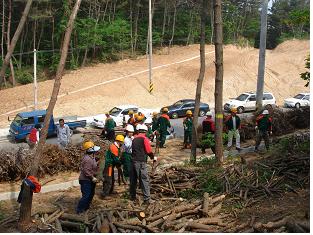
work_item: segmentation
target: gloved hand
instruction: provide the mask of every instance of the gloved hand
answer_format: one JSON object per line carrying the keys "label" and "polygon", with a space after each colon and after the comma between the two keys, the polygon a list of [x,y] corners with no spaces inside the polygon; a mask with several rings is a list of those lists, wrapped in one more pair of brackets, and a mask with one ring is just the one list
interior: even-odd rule
{"label": "gloved hand", "polygon": [[157,156],[154,156],[153,161],[154,162],[158,161],[157,160]]}
{"label": "gloved hand", "polygon": [[258,126],[255,126],[255,130],[258,130]]}
{"label": "gloved hand", "polygon": [[148,155],[152,161],[154,159],[154,155],[153,152],[149,153]]}
{"label": "gloved hand", "polygon": [[92,177],[92,181],[93,183],[97,183],[98,181],[99,180],[95,177]]}
{"label": "gloved hand", "polygon": [[270,137],[272,135],[272,131],[270,131],[269,133]]}

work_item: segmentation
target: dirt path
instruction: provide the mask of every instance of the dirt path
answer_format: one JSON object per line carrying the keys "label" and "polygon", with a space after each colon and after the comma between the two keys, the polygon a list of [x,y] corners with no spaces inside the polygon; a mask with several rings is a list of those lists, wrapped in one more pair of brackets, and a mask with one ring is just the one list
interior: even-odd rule
{"label": "dirt path", "polygon": [[[148,108],[157,108],[174,102],[179,99],[194,97],[199,68],[199,58],[176,64],[173,63],[199,56],[199,45],[192,45],[187,47],[176,47],[171,50],[171,54],[167,55],[165,50],[154,53],[153,67],[172,64],[168,66],[164,66],[153,71],[154,93],[150,96],[147,90],[148,82],[148,73],[143,71],[147,71],[147,59],[143,57],[133,60],[125,60],[109,64],[99,64],[74,71],[67,72],[64,76],[60,92],[61,96],[58,100],[55,110],[55,116],[69,116],[73,115],[86,116],[102,113],[115,105],[125,104],[129,103]],[[284,98],[292,96],[301,91],[308,91],[310,88],[304,88],[304,84],[299,77],[299,73],[304,72],[304,60],[309,52],[309,41],[294,40],[285,42],[272,51],[267,51],[265,83],[265,90],[273,92],[277,99],[278,103],[282,103]],[[255,90],[256,85],[258,55],[258,50],[251,48],[240,48],[233,46],[225,46],[224,51],[224,100],[236,96],[241,92]],[[14,88],[0,91],[0,127],[8,126],[7,113],[13,110],[31,110],[33,88],[31,84]],[[210,104],[214,104],[214,78],[215,74],[214,59],[214,53],[208,53],[206,57],[207,70],[203,87],[202,100]],[[39,83],[39,92],[38,96],[39,102],[49,100],[54,81],[50,80]],[[206,52],[214,51],[213,45],[206,45]],[[125,78],[108,83],[106,82],[126,76]],[[39,108],[46,108],[46,103],[41,103]],[[103,83],[101,85],[90,88],[87,87]],[[15,112],[9,115],[15,116]],[[80,92],[73,92],[82,89]]]}

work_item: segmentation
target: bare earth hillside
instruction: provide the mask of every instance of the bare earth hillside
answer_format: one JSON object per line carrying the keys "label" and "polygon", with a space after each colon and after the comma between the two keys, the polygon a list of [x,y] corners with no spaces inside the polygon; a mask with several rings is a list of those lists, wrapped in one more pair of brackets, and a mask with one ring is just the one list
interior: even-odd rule
{"label": "bare earth hillside", "polygon": [[[144,57],[134,60],[125,60],[110,64],[100,64],[65,73],[63,78],[58,101],[55,110],[55,116],[69,116],[73,115],[86,116],[102,113],[115,105],[128,104],[134,104],[147,108],[156,108],[170,104],[181,98],[193,98],[195,94],[196,82],[199,71],[199,44],[185,47],[173,47],[168,55],[167,50],[156,52],[153,58],[153,67],[157,67],[153,71],[154,91],[151,96],[147,91],[148,81],[148,60]],[[284,98],[295,95],[296,93],[310,90],[304,87],[304,83],[300,78],[299,74],[304,71],[304,60],[309,53],[309,41],[292,40],[283,43],[274,50],[266,52],[265,90],[273,92],[279,104],[282,104]],[[246,91],[255,91],[258,65],[258,50],[251,48],[239,48],[235,46],[224,46],[224,101],[231,97],[235,97],[240,93]],[[0,126],[8,126],[7,115],[13,116],[20,111],[32,110],[33,98],[33,85],[27,85],[0,91]],[[206,49],[206,72],[202,95],[202,101],[214,105],[214,79],[215,75],[214,56],[214,46],[207,44]],[[53,86],[53,80],[38,83],[40,108],[46,108]]]}

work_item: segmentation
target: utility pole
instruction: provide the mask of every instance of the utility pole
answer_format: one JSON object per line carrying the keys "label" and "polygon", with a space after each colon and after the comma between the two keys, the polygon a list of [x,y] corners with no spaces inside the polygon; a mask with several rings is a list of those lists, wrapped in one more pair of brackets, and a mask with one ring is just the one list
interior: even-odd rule
{"label": "utility pole", "polygon": [[149,46],[149,93],[151,94],[153,90],[152,75],[152,7],[151,0],[149,0],[149,30],[148,34]]}
{"label": "utility pole", "polygon": [[262,105],[264,86],[264,79],[265,63],[266,45],[267,25],[267,18],[268,4],[268,0],[263,0],[263,3],[261,15],[261,28],[260,35],[259,56],[259,62],[258,71],[257,86],[256,99],[256,103],[257,111],[260,112],[262,108],[263,104]]}
{"label": "utility pole", "polygon": [[37,52],[35,48],[34,50],[34,67],[33,65],[34,71],[34,110],[38,109],[37,108],[37,102],[38,104],[37,97]]}

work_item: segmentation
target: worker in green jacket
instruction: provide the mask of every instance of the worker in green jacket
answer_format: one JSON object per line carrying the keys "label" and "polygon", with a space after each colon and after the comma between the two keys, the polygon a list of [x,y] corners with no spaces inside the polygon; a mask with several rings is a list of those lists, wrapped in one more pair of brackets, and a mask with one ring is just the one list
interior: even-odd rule
{"label": "worker in green jacket", "polygon": [[106,117],[105,123],[104,130],[106,133],[106,137],[109,141],[113,142],[115,137],[115,132],[114,128],[116,127],[116,124],[112,117],[111,117],[109,113],[105,113]]}
{"label": "worker in green jacket", "polygon": [[191,143],[192,131],[193,121],[192,116],[192,112],[191,110],[187,110],[186,115],[188,116],[184,119],[183,123],[184,129],[184,148],[191,148]]}
{"label": "worker in green jacket", "polygon": [[120,159],[120,149],[122,145],[124,142],[124,136],[122,135],[117,135],[114,142],[110,145],[108,150],[106,151],[105,160],[105,166],[103,172],[103,187],[102,194],[101,194],[103,199],[107,196],[113,192],[114,186],[114,167],[120,167],[121,164]]}
{"label": "worker in green jacket", "polygon": [[168,113],[168,108],[163,108],[162,113],[163,114],[159,117],[157,125],[159,125],[158,126],[157,130],[160,136],[159,139],[160,144],[160,148],[165,148],[165,146],[164,145],[166,140],[166,136],[169,135],[167,128],[170,128],[171,126],[169,119],[170,119],[167,113]]}
{"label": "worker in green jacket", "polygon": [[152,130],[153,132],[157,130],[158,128],[158,113],[157,112],[153,112],[152,116],[153,114],[152,121]]}

